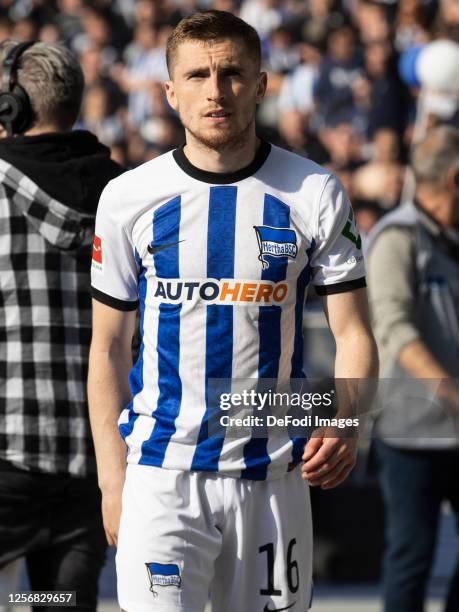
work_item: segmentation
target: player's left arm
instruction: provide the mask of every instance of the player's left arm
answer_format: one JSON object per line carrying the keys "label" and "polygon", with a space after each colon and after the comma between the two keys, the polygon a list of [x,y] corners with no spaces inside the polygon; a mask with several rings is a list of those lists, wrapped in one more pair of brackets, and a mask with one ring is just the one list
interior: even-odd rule
{"label": "player's left arm", "polygon": [[[368,392],[365,388],[369,384],[371,394],[371,382],[378,377],[378,360],[376,344],[371,329],[366,289],[360,288],[355,290],[323,296],[323,304],[328,323],[336,343],[335,377],[345,393],[337,391],[339,404],[337,418],[355,416],[355,408],[362,399],[362,393],[366,391],[366,401],[370,400]],[[302,476],[313,486],[320,485],[323,489],[333,488],[345,480],[355,465],[357,454],[358,436],[341,437],[331,428],[324,428],[316,431],[305,447],[303,457]]]}

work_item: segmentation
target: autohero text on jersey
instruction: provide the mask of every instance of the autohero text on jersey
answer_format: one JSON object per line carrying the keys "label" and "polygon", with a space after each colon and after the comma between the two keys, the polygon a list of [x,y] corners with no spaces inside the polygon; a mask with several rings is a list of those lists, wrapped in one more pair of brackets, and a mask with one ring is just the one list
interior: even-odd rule
{"label": "autohero text on jersey", "polygon": [[261,306],[268,305],[277,305],[285,303],[288,297],[289,289],[287,282],[274,283],[269,281],[252,281],[228,279],[217,280],[213,279],[189,280],[185,281],[177,279],[155,279],[152,294],[154,298],[173,303],[201,300],[207,303],[244,304],[255,303]]}

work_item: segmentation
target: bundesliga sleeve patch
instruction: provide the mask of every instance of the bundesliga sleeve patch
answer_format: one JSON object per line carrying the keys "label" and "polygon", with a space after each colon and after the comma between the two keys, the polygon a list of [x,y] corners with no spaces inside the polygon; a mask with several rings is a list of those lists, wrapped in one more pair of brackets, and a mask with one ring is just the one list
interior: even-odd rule
{"label": "bundesliga sleeve patch", "polygon": [[146,563],[146,566],[150,582],[150,592],[155,593],[154,586],[174,586],[180,589],[181,583],[180,570],[178,564],[163,564],[151,562],[152,563]]}
{"label": "bundesliga sleeve patch", "polygon": [[100,270],[102,269],[102,240],[98,235],[94,235],[93,241],[92,262],[93,268]]}
{"label": "bundesliga sleeve patch", "polygon": [[355,244],[356,248],[360,250],[362,246],[361,238],[358,230],[354,213],[352,207],[350,207],[349,214],[347,221],[341,233],[345,237]]}

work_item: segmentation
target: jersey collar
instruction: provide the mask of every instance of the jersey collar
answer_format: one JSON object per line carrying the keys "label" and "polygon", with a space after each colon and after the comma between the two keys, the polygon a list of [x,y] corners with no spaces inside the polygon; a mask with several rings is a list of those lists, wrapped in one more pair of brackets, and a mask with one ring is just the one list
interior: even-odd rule
{"label": "jersey collar", "polygon": [[266,160],[271,150],[271,144],[261,139],[260,145],[254,159],[249,165],[234,172],[222,173],[212,172],[201,169],[192,164],[184,154],[184,144],[173,151],[173,157],[180,168],[187,174],[193,178],[205,183],[218,184],[231,184],[245,179],[253,175],[259,170]]}

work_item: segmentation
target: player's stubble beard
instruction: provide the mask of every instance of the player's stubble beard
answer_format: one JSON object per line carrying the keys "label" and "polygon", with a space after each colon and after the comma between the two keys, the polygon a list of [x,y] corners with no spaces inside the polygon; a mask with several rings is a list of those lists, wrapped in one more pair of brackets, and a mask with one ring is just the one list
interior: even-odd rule
{"label": "player's stubble beard", "polygon": [[255,108],[245,127],[238,131],[229,130],[227,131],[223,130],[219,133],[209,136],[205,133],[198,132],[192,129],[185,123],[181,117],[182,123],[186,131],[192,135],[196,142],[204,148],[214,150],[219,152],[231,150],[235,151],[244,147],[249,140],[255,123],[255,114],[256,110]]}

